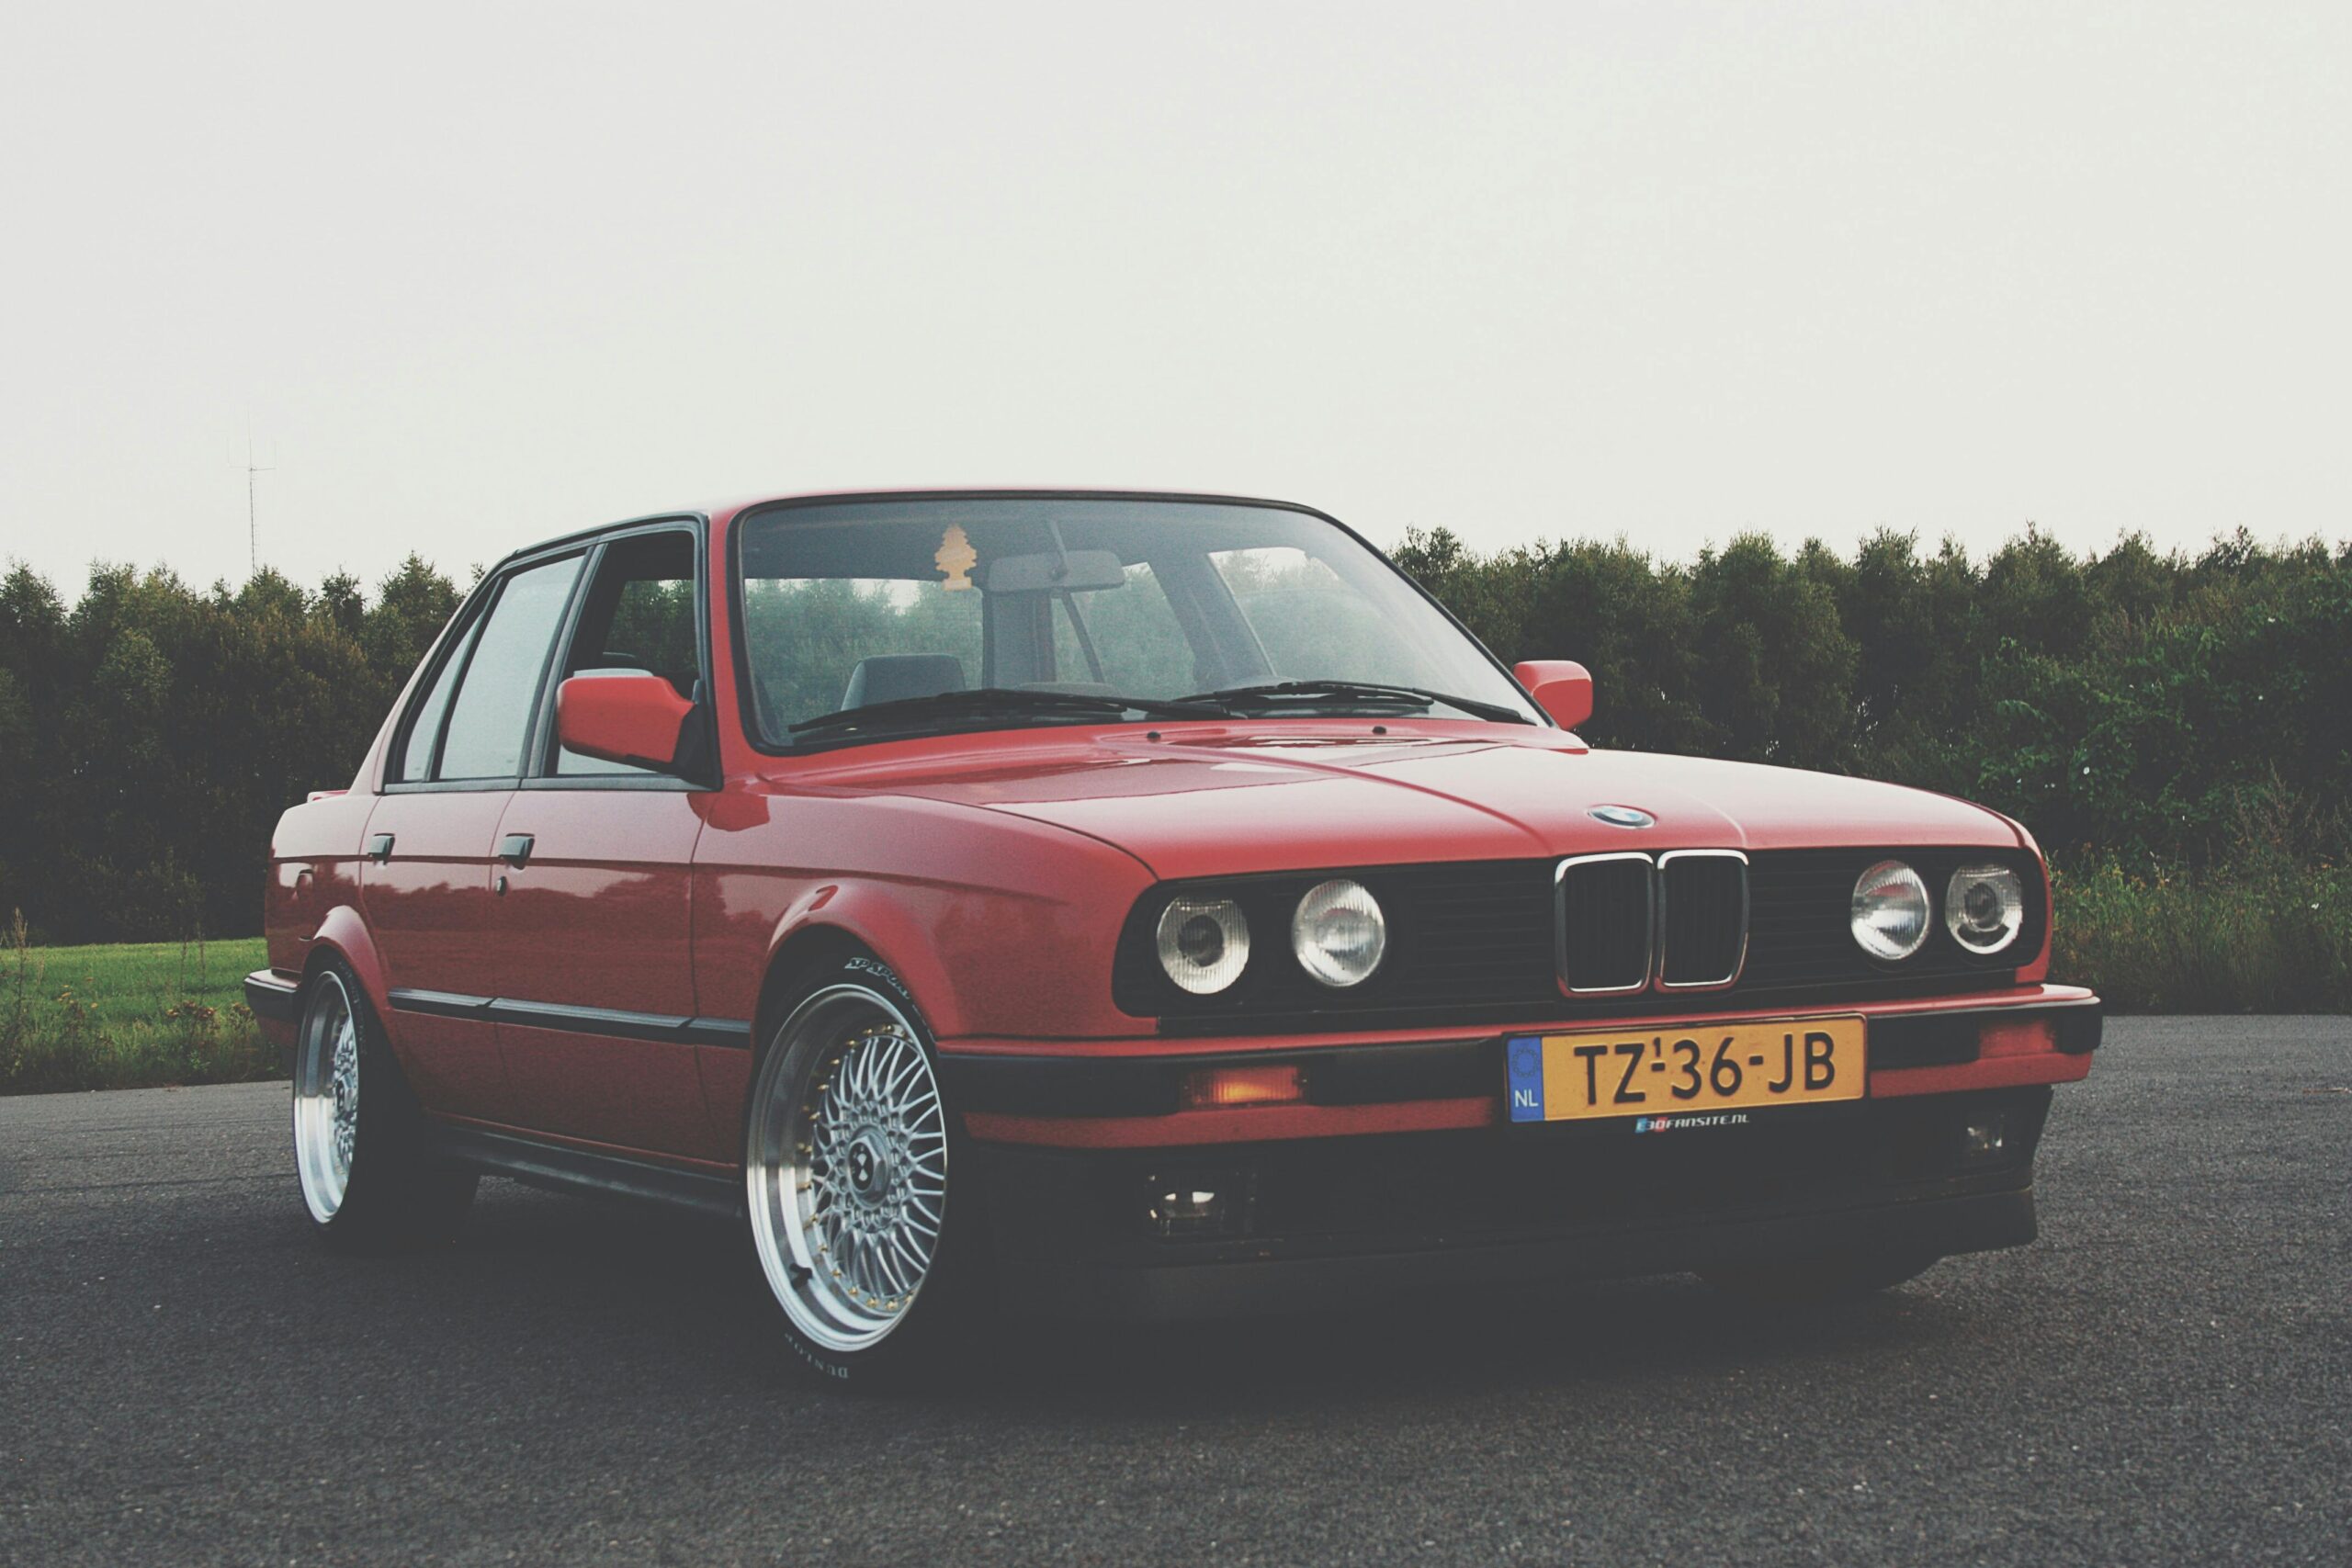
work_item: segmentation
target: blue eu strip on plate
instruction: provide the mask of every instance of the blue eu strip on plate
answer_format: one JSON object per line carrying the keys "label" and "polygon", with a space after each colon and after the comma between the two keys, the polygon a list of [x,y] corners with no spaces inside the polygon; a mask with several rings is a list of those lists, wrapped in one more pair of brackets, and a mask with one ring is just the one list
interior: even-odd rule
{"label": "blue eu strip on plate", "polygon": [[1509,1038],[1506,1044],[1510,1119],[1514,1122],[1540,1122],[1544,1120],[1544,1106],[1542,1039],[1536,1035]]}

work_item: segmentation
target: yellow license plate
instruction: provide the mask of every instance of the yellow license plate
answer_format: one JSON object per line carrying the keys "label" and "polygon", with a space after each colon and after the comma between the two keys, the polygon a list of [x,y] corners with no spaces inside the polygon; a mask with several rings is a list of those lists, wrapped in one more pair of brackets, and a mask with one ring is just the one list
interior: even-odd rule
{"label": "yellow license plate", "polygon": [[1656,1117],[1859,1099],[1866,1090],[1865,1023],[1860,1016],[1846,1016],[1642,1030],[1515,1036],[1506,1042],[1507,1092],[1510,1121],[1519,1122],[1624,1117]]}

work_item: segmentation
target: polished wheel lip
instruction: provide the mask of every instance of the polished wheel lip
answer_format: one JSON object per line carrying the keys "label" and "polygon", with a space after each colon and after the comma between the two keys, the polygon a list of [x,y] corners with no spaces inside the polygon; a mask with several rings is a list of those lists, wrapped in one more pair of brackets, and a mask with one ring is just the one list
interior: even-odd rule
{"label": "polished wheel lip", "polygon": [[755,1245],[767,1282],[796,1328],[825,1349],[851,1353],[873,1348],[899,1328],[931,1275],[945,1223],[948,1156],[944,1111],[932,1066],[912,1021],[893,999],[862,984],[828,985],[800,1003],[779,1029],[753,1087],[745,1159],[746,1193]]}
{"label": "polished wheel lip", "polygon": [[292,1084],[292,1114],[298,1173],[306,1203],[313,1219],[322,1225],[333,1221],[346,1197],[356,1145],[359,1100],[359,1050],[355,1003],[342,977],[329,969],[314,979],[301,1015]]}

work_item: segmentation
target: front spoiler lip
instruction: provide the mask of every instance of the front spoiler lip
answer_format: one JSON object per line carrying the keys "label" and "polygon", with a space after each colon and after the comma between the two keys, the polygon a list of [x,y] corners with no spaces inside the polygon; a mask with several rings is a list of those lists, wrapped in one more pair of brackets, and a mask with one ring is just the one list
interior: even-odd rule
{"label": "front spoiler lip", "polygon": [[2026,1188],[1948,1198],[1904,1201],[1818,1213],[1633,1229],[1600,1235],[1407,1251],[1221,1262],[1148,1265],[1034,1261],[999,1271],[1002,1305],[1023,1314],[1157,1322],[1320,1311],[1381,1301],[1415,1289],[1488,1288],[1634,1277],[1734,1267],[1857,1248],[1913,1247],[1946,1256],[2025,1245],[2038,1235],[2033,1190]]}

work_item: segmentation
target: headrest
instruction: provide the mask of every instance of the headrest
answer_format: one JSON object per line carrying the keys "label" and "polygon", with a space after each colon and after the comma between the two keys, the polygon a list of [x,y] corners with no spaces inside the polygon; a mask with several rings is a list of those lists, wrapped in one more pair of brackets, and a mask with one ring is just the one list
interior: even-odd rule
{"label": "headrest", "polygon": [[966,688],[961,662],[952,655],[927,653],[876,656],[861,660],[852,671],[841,705],[844,709],[915,697],[930,696]]}

